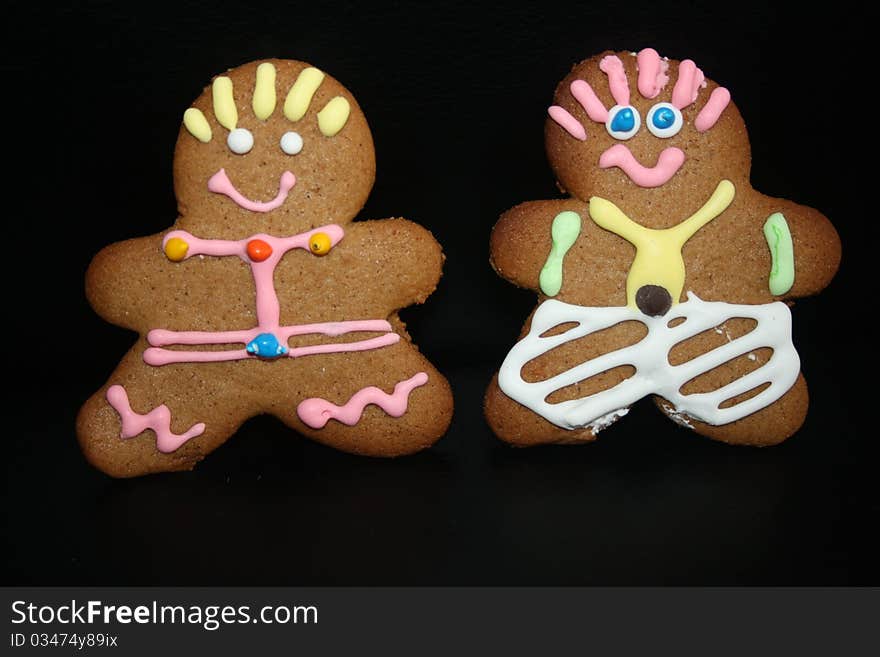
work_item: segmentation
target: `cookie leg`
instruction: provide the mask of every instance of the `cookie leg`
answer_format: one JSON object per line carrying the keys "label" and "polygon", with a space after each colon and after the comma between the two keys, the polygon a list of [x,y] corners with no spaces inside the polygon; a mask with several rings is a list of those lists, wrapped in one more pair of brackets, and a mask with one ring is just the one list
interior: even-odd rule
{"label": "cookie leg", "polygon": [[[488,387],[484,400],[484,411],[487,421],[495,434],[502,440],[518,446],[529,446],[548,443],[567,444],[590,442],[603,430],[618,420],[624,413],[612,413],[581,429],[565,429],[557,426],[529,408],[505,394],[499,386],[497,374]],[[637,343],[644,338],[646,330],[642,324],[635,322],[624,322],[600,331],[567,341],[525,363],[520,370],[521,379],[529,382],[544,381],[603,355]],[[598,373],[571,385],[559,388],[545,398],[551,404],[586,398],[613,388],[634,374],[636,369],[628,365],[622,365]],[[564,332],[567,328],[563,324],[545,332],[546,336]],[[527,334],[531,319],[527,323],[523,335]]]}
{"label": "cookie leg", "polygon": [[507,396],[499,387],[496,374],[489,385],[484,398],[484,413],[490,427],[498,438],[515,446],[525,447],[543,444],[573,444],[593,441],[596,437],[592,429],[570,430],[563,429],[551,423],[536,413]]}
{"label": "cookie leg", "polygon": [[410,454],[429,447],[445,433],[451,420],[453,401],[448,381],[405,339],[396,344],[376,350],[349,354],[330,354],[294,359],[288,377],[292,384],[278,387],[267,410],[301,433],[321,443],[350,453],[386,457]]}
{"label": "cookie leg", "polygon": [[84,404],[77,418],[77,436],[84,454],[95,467],[114,477],[130,477],[157,472],[188,470],[224,442],[253,411],[249,410],[246,386],[235,384],[235,377],[231,376],[232,364],[220,363],[205,365],[185,364],[153,367],[143,363],[142,354],[146,344],[141,342],[128,353],[105,385]]}
{"label": "cookie leg", "polygon": [[759,446],[771,446],[782,442],[795,433],[805,421],[808,405],[808,392],[804,377],[800,375],[794,385],[779,400],[759,411],[734,422],[723,425],[712,425],[699,421],[677,412],[667,400],[656,396],[655,402],[662,412],[678,424],[691,429],[701,435],[723,442],[736,445]]}
{"label": "cookie leg", "polygon": [[[655,402],[662,411],[675,422],[710,438],[732,444],[759,446],[777,445],[796,432],[804,422],[809,402],[806,380],[800,373],[793,386],[775,402],[752,414],[724,425],[711,425],[697,420],[677,411],[670,402],[660,397],[655,397]],[[760,348],[721,365],[685,383],[681,390],[682,394],[707,393],[717,390],[759,368],[767,362],[773,352],[768,348]],[[751,320],[735,318],[675,346],[669,356],[670,363],[675,365],[688,361],[747,333],[753,328]],[[763,388],[757,388],[726,401],[721,407],[733,406],[759,393]]]}

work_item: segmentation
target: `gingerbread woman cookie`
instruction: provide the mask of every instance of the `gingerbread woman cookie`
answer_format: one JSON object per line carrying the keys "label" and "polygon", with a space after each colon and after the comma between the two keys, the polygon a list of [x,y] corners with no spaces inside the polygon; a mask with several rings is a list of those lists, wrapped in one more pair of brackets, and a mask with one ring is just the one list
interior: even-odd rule
{"label": "gingerbread woman cookie", "polygon": [[633,403],[649,395],[674,422],[708,437],[734,444],[769,445],[783,441],[802,425],[809,399],[791,334],[790,300],[817,293],[830,283],[840,261],[840,241],[831,223],[817,210],[756,192],[750,185],[750,147],[744,122],[728,90],[707,79],[692,60],[668,60],[649,48],[637,53],[607,52],[579,63],[557,87],[545,129],[547,152],[559,185],[572,196],[567,199],[527,202],[503,214],[491,236],[491,264],[500,275],[517,285],[540,293],[540,303],[485,394],[485,417],[499,438],[517,445],[585,442],[626,414]]}
{"label": "gingerbread woman cookie", "polygon": [[443,254],[430,232],[402,218],[352,223],[370,193],[375,174],[374,148],[366,119],[351,93],[329,75],[300,61],[269,60],[245,64],[215,78],[184,114],[174,156],[174,185],[180,215],[169,231],[108,246],[95,257],[87,272],[86,293],[94,309],[109,322],[134,330],[141,336],[104,385],[81,409],[77,424],[78,439],[88,460],[103,471],[119,477],[188,469],[228,439],[245,420],[267,412],[310,438],[350,453],[380,456],[406,455],[430,446],[445,432],[452,415],[452,398],[447,381],[413,345],[396,311],[427,299],[440,280]]}

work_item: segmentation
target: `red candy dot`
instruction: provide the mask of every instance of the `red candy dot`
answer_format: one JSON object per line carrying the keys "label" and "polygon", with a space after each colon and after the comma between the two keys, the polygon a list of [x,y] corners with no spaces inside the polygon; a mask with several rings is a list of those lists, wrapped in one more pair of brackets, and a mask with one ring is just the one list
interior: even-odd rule
{"label": "red candy dot", "polygon": [[264,241],[259,239],[253,239],[248,242],[247,247],[247,253],[250,259],[255,262],[262,262],[271,256],[273,251],[270,245]]}

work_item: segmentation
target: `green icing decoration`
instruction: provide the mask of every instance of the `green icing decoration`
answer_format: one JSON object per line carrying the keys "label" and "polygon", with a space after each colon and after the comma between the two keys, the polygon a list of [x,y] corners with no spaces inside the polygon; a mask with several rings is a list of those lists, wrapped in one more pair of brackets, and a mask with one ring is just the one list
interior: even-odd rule
{"label": "green icing decoration", "polygon": [[550,252],[540,274],[540,288],[547,296],[554,296],[559,293],[562,286],[563,272],[563,259],[580,234],[581,226],[581,218],[575,211],[563,211],[554,218],[551,230],[552,244]]}
{"label": "green icing decoration", "polygon": [[777,212],[769,216],[765,223],[763,228],[766,239],[771,252],[772,261],[769,279],[769,290],[774,295],[782,295],[789,291],[793,285],[795,276],[794,263],[794,254],[792,238],[785,218],[782,213]]}

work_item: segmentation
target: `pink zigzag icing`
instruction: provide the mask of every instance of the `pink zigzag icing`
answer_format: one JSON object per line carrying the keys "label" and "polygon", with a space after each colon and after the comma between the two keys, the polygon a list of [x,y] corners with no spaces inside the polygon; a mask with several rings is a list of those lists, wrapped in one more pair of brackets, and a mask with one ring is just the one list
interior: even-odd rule
{"label": "pink zigzag icing", "polygon": [[119,413],[122,423],[121,438],[125,439],[134,437],[148,429],[153,430],[156,435],[157,448],[160,452],[167,453],[175,451],[189,440],[202,434],[207,426],[203,423],[198,423],[182,434],[175,434],[170,430],[171,412],[165,404],[160,405],[146,414],[138,414],[131,409],[128,396],[123,386],[119,385],[113,385],[107,390],[106,397],[111,406]]}
{"label": "pink zigzag icing", "polygon": [[302,401],[297,408],[297,414],[304,423],[314,429],[323,428],[332,418],[351,427],[359,422],[366,406],[374,403],[392,417],[400,417],[406,412],[408,405],[408,397],[414,388],[424,385],[428,380],[427,373],[421,372],[408,379],[397,383],[391,395],[372,385],[357,392],[341,407],[321,398],[312,398]]}

